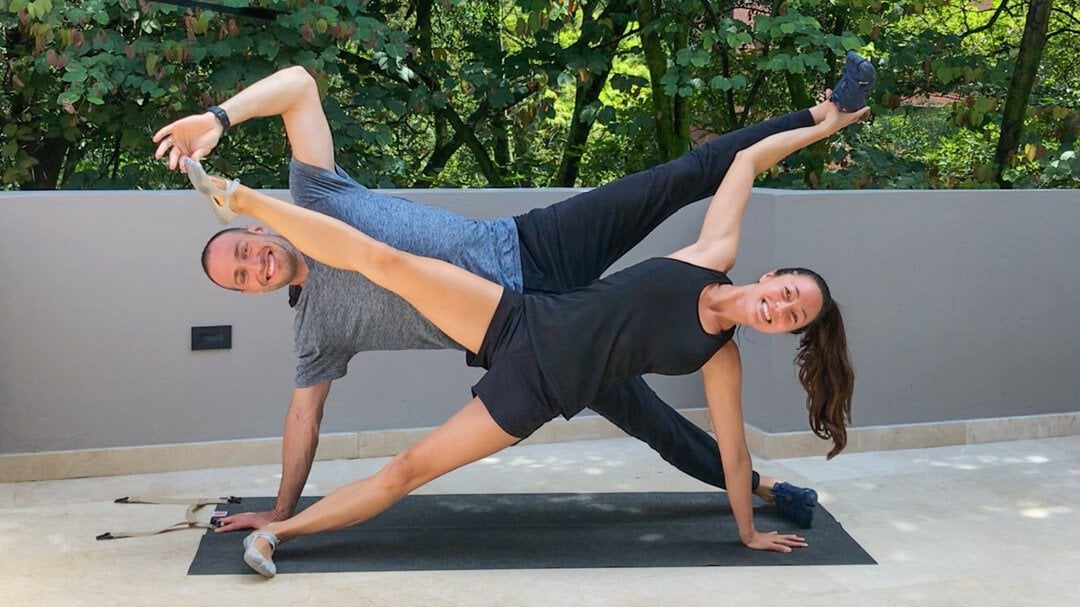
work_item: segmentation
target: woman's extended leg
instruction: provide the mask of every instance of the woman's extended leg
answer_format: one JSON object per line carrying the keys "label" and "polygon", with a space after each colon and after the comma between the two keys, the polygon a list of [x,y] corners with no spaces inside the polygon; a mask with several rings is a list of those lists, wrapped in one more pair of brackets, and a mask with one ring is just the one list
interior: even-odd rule
{"label": "woman's extended leg", "polygon": [[378,241],[339,220],[282,201],[242,186],[231,197],[231,208],[235,212],[252,216],[262,221],[286,238],[304,253],[327,265],[362,273],[371,281],[401,296],[447,335],[473,353],[479,350],[503,290],[501,286],[446,262],[403,252]]}
{"label": "woman's extended leg", "polygon": [[[270,524],[261,530],[275,535],[279,541],[350,526],[367,520],[382,512],[415,489],[446,473],[499,451],[517,442],[519,438],[509,435],[499,427],[478,398],[473,398],[467,405],[447,421],[404,452],[396,456],[373,476],[341,487],[291,518]],[[257,539],[253,544],[267,559],[271,557],[272,550],[267,540]]]}

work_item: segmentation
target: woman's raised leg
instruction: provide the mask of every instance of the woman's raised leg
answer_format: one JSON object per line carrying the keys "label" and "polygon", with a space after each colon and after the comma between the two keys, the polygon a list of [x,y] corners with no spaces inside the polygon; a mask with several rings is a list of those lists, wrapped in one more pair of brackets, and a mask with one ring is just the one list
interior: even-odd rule
{"label": "woman's raised leg", "polygon": [[259,219],[286,238],[301,251],[325,265],[359,272],[376,284],[400,295],[443,332],[470,351],[478,352],[503,291],[502,286],[443,261],[415,255],[395,249],[334,218],[284,202],[241,185],[232,195],[230,204],[233,211]]}
{"label": "woman's raised leg", "polygon": [[[499,451],[521,440],[506,433],[493,419],[479,398],[473,398],[467,405],[443,424],[402,453],[396,456],[374,476],[343,486],[289,519],[273,523],[260,530],[274,535],[280,541],[350,526],[367,520],[382,512],[415,489],[446,473]],[[272,548],[267,540],[259,538],[255,531],[254,547],[269,561],[272,556]]]}

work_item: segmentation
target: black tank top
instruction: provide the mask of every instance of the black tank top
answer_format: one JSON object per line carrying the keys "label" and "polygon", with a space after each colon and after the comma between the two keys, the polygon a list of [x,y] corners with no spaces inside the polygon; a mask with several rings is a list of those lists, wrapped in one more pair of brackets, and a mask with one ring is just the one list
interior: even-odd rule
{"label": "black tank top", "polygon": [[525,310],[529,333],[538,362],[563,399],[560,407],[565,415],[573,415],[586,406],[596,395],[616,381],[647,373],[682,375],[698,370],[733,336],[734,328],[715,335],[705,332],[699,321],[698,307],[701,291],[710,284],[732,284],[724,273],[670,258],[652,258],[571,293],[553,295],[530,295],[525,298]]}

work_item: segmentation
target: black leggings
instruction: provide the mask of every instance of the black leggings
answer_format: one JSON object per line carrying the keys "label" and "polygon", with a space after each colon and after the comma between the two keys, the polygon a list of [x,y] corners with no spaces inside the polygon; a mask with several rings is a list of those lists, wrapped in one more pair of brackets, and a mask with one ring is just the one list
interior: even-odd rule
{"label": "black leggings", "polygon": [[[600,277],[612,263],[644,239],[657,226],[681,208],[713,194],[729,168],[737,152],[773,134],[815,124],[809,111],[801,110],[719,136],[679,158],[515,218],[519,234],[524,288],[525,292],[563,293],[585,285]],[[640,377],[618,383],[599,396],[589,407],[634,437],[647,443],[672,465],[687,474],[713,486],[726,488],[716,441],[660,399]],[[752,489],[758,488],[760,476],[753,472]]]}

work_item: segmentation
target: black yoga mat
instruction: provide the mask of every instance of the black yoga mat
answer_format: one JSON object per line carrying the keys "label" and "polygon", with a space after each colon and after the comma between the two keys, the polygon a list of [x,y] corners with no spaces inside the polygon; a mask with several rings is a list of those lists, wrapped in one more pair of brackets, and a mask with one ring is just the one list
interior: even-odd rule
{"label": "black yoga mat", "polygon": [[[718,492],[651,492],[641,493],[410,495],[374,520],[346,529],[302,538],[280,545],[274,557],[280,574],[310,572],[637,567],[666,567],[877,564],[822,506],[818,506],[812,529],[801,529],[783,519],[772,505],[755,507],[755,525],[758,529],[802,534],[811,546],[786,554],[753,551],[741,545],[725,494]],[[242,561],[242,532],[219,534],[209,531],[203,537],[189,571],[189,575],[253,573]],[[219,506],[230,513],[269,510],[274,504],[274,498],[243,498],[242,503]],[[302,498],[301,507],[309,506],[316,498]]]}

